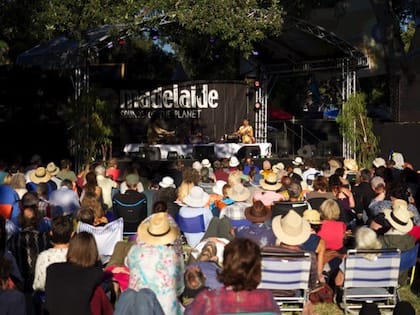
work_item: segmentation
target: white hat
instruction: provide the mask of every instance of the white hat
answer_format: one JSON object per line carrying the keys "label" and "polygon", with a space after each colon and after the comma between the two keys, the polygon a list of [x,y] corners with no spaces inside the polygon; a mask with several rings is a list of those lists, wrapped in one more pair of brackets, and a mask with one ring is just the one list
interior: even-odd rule
{"label": "white hat", "polygon": [[293,165],[299,166],[304,165],[303,159],[302,158],[298,156],[298,157],[295,158],[292,162]]}
{"label": "white hat", "polygon": [[273,166],[273,170],[276,171],[280,171],[285,169],[285,165],[281,162],[279,162]]}
{"label": "white hat", "polygon": [[375,168],[380,168],[378,167],[384,166],[384,167],[386,166],[386,162],[383,158],[379,157],[378,157],[374,159],[372,163],[373,164]]}
{"label": "white hat", "polygon": [[209,194],[206,193],[202,188],[198,186],[193,186],[195,187],[192,187],[189,193],[184,199],[184,203],[191,207],[204,207],[207,203],[209,200]]}
{"label": "white hat", "polygon": [[201,165],[204,167],[208,167],[207,168],[211,167],[211,164],[209,160],[208,159],[204,159],[201,161]]}
{"label": "white hat", "polygon": [[411,219],[412,215],[408,208],[408,203],[403,200],[399,199],[395,199],[392,205],[392,209],[384,209],[384,213],[385,217],[394,229],[403,233],[409,232],[413,227],[413,222]]}
{"label": "white hat", "polygon": [[311,228],[309,222],[301,216],[294,210],[289,210],[287,214],[283,216],[275,216],[272,221],[272,228],[275,235],[279,241],[288,245],[299,245],[304,243],[310,236],[311,232]]}
{"label": "white hat", "polygon": [[240,183],[236,183],[229,189],[228,194],[231,199],[237,202],[241,202],[245,201],[249,198],[251,194],[248,188],[244,186],[244,185]]}
{"label": "white hat", "polygon": [[50,162],[50,164],[49,162],[46,168],[47,172],[52,176],[54,176],[58,174],[60,170],[55,164],[54,162]]}
{"label": "white hat", "polygon": [[159,181],[159,186],[163,188],[167,188],[169,187],[176,188],[175,184],[174,183],[174,179],[172,177],[166,176],[165,177],[164,176],[160,182]]}
{"label": "white hat", "polygon": [[197,161],[195,161],[194,163],[193,161],[192,168],[195,169],[200,172],[201,168],[202,170],[202,166],[201,162]]}
{"label": "white hat", "polygon": [[232,156],[229,161],[229,167],[237,167],[240,163],[237,157],[236,156]]}
{"label": "white hat", "polygon": [[223,195],[223,188],[225,184],[226,186],[227,182],[223,180],[217,180],[215,184],[212,188],[212,190],[215,194],[219,195]]}

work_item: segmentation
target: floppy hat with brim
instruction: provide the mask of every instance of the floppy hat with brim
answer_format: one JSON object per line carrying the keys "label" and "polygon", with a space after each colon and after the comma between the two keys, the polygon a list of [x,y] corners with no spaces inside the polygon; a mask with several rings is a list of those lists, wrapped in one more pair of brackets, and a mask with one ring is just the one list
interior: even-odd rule
{"label": "floppy hat with brim", "polygon": [[205,167],[209,167],[207,168],[211,167],[211,164],[209,160],[207,159],[203,159],[201,162],[202,166]]}
{"label": "floppy hat with brim", "polygon": [[215,184],[212,188],[212,190],[215,194],[219,195],[223,195],[223,188],[225,184],[226,186],[227,182],[223,180],[217,180]]}
{"label": "floppy hat with brim", "polygon": [[37,184],[42,183],[48,182],[51,178],[51,176],[47,171],[45,167],[38,167],[30,173],[30,179],[32,182]]}
{"label": "floppy hat with brim", "polygon": [[285,169],[285,165],[281,162],[279,162],[273,166],[272,169],[275,171],[280,171]]}
{"label": "floppy hat with brim", "polygon": [[198,186],[193,186],[195,187],[192,187],[189,193],[184,199],[184,203],[189,206],[192,207],[202,207],[206,205],[209,200],[209,194],[206,193],[202,188]]}
{"label": "floppy hat with brim", "polygon": [[356,171],[358,170],[358,166],[356,161],[353,159],[345,159],[344,162],[344,166],[347,170],[352,171]]}
{"label": "floppy hat with brim", "polygon": [[246,218],[250,221],[254,223],[263,223],[268,220],[271,216],[271,209],[267,208],[261,201],[256,201],[253,205],[253,206],[245,208],[244,214]]}
{"label": "floppy hat with brim", "polygon": [[228,190],[228,194],[231,199],[237,202],[239,202],[246,201],[250,196],[251,195],[249,189],[242,184],[240,183],[236,183]]}
{"label": "floppy hat with brim", "polygon": [[308,209],[303,212],[303,218],[305,219],[311,224],[317,225],[322,223],[320,216],[320,212],[318,210],[312,209]]}
{"label": "floppy hat with brim", "polygon": [[270,173],[266,175],[266,177],[260,180],[260,185],[263,189],[272,191],[276,191],[281,188],[282,184],[277,181],[277,175],[274,173]]}
{"label": "floppy hat with brim", "polygon": [[378,157],[374,159],[372,163],[376,169],[377,168],[378,168],[382,166],[386,166],[386,162],[383,158],[379,157]]}
{"label": "floppy hat with brim", "polygon": [[167,188],[170,187],[175,188],[174,179],[172,177],[166,176],[165,177],[164,176],[160,182],[159,181],[159,186],[163,188]]}
{"label": "floppy hat with brim", "polygon": [[240,163],[236,156],[232,156],[229,161],[229,167],[237,167]]}
{"label": "floppy hat with brim", "polygon": [[310,237],[311,229],[309,222],[300,216],[297,212],[293,210],[289,210],[287,214],[283,216],[275,216],[272,221],[272,228],[275,235],[280,242],[289,245],[298,245],[303,243]]}
{"label": "floppy hat with brim", "polygon": [[412,215],[408,209],[407,203],[403,200],[398,199],[393,202],[392,209],[384,209],[384,213],[386,220],[390,223],[392,227],[398,231],[405,233],[409,232],[413,227],[413,223],[411,219]]}
{"label": "floppy hat with brim", "polygon": [[50,162],[49,164],[48,162],[46,169],[49,174],[53,176],[57,175],[59,173],[60,169],[56,166],[54,162]]}
{"label": "floppy hat with brim", "polygon": [[151,245],[164,245],[173,243],[179,235],[179,230],[175,227],[170,225],[167,214],[165,213],[156,213],[147,221],[139,225],[137,231],[137,239]]}
{"label": "floppy hat with brim", "polygon": [[304,164],[303,159],[300,157],[296,157],[292,162],[293,165],[300,166]]}

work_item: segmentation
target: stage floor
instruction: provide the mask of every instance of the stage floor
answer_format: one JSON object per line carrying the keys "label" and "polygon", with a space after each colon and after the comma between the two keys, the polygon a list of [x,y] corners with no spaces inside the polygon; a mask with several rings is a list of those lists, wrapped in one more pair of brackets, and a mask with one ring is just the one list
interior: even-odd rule
{"label": "stage floor", "polygon": [[135,154],[146,157],[146,155],[152,155],[154,160],[163,160],[168,159],[168,152],[170,155],[176,153],[177,157],[200,159],[205,158],[218,158],[216,159],[228,158],[239,153],[245,152],[246,156],[248,151],[251,156],[264,158],[267,157],[271,157],[271,151],[272,143],[266,143],[245,144],[239,143],[222,143],[200,144],[165,144],[149,145],[141,143],[136,143],[132,144],[126,144],[123,151],[126,155]]}

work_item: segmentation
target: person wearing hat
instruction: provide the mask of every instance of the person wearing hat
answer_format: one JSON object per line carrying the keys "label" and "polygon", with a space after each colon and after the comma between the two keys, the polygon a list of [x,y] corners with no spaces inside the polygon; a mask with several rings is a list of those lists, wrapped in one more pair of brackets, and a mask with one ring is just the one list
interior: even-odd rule
{"label": "person wearing hat", "polygon": [[145,219],[148,215],[147,208],[148,201],[144,193],[137,191],[137,186],[140,181],[139,175],[134,173],[126,176],[126,183],[128,189],[123,193],[118,192],[113,196],[112,201],[112,210],[116,219],[122,217],[124,221],[124,232],[135,232],[139,223]]}
{"label": "person wearing hat", "polygon": [[137,230],[137,242],[130,249],[127,256],[127,264],[130,273],[129,280],[129,288],[138,291],[143,288],[149,288],[154,292],[166,315],[175,315],[182,314],[183,308],[178,299],[184,289],[183,277],[184,271],[184,262],[182,258],[178,256],[172,245],[179,236],[179,230],[170,224],[167,214],[162,212],[156,214],[149,220],[140,224]]}
{"label": "person wearing hat", "polygon": [[240,163],[237,157],[235,156],[231,156],[229,160],[229,164],[228,173],[230,173],[238,170],[238,165],[239,167]]}
{"label": "person wearing hat", "polygon": [[219,217],[220,215],[220,211],[225,208],[225,207],[234,203],[234,202],[228,195],[228,191],[230,187],[230,185],[226,182],[222,180],[218,180],[215,184],[212,189],[212,193],[210,195],[210,209],[212,212],[214,216]]}
{"label": "person wearing hat", "polygon": [[57,186],[57,187],[61,187],[60,186],[62,180],[57,177],[56,175],[57,175],[60,169],[59,168],[54,162],[50,162],[49,164],[48,162],[46,169],[49,174],[50,174],[51,178],[51,180],[55,182]]}
{"label": "person wearing hat", "polygon": [[[158,185],[159,185],[159,189],[154,192],[150,199],[146,194],[146,198],[150,201],[151,198],[154,201],[148,203],[148,208],[150,203],[154,206],[154,203],[158,201],[162,201],[166,204],[168,212],[174,219],[179,211],[180,206],[176,202],[177,196],[177,192],[173,177],[168,176],[164,176],[160,181]],[[150,214],[149,208],[148,213]]]}
{"label": "person wearing hat", "polygon": [[260,184],[261,190],[257,191],[253,194],[253,201],[259,200],[263,202],[266,207],[271,207],[272,204],[277,201],[282,201],[286,199],[283,194],[276,192],[281,188],[282,184],[277,181],[277,176],[274,172],[269,174],[264,178],[260,179]]}
{"label": "person wearing hat", "polygon": [[271,161],[267,159],[263,161],[262,170],[260,170],[260,173],[263,177],[264,178],[270,174],[271,174],[275,173],[272,167]]}
{"label": "person wearing hat", "polygon": [[29,182],[27,182],[26,187],[28,191],[31,191],[36,192],[37,190],[37,185],[40,183],[46,183],[48,187],[48,196],[49,198],[52,192],[52,191],[56,190],[57,186],[55,182],[51,180],[51,176],[48,172],[46,168],[41,166],[42,167],[38,167],[29,173]]}
{"label": "person wearing hat", "polygon": [[303,158],[298,156],[292,161],[292,163],[293,165],[298,167],[302,167],[304,164]]}
{"label": "person wearing hat", "polygon": [[[285,216],[275,216],[272,221],[272,229],[276,237],[276,247],[280,247],[281,251],[290,252],[302,252],[300,246],[308,240],[311,234],[311,228],[309,222],[301,216],[295,210],[290,210]],[[318,272],[318,268],[317,259],[315,253],[311,252],[311,262],[309,286],[311,288],[315,288],[320,279]]]}
{"label": "person wearing hat", "polygon": [[238,182],[231,186],[230,187],[227,192],[230,199],[231,199],[235,202],[232,204],[227,206],[220,211],[219,218],[227,217],[231,220],[246,220],[245,213],[244,214],[245,209],[252,205],[248,201],[251,195],[249,189],[242,184],[243,183]]}
{"label": "person wearing hat", "polygon": [[245,208],[244,214],[246,219],[252,223],[252,225],[245,226],[241,226],[235,229],[235,237],[241,237],[248,238],[252,240],[258,244],[261,248],[265,246],[274,246],[275,244],[276,238],[272,230],[269,226],[265,224],[266,221],[271,219],[271,210],[264,205],[262,201],[256,200],[252,206]]}
{"label": "person wearing hat", "polygon": [[248,156],[245,158],[243,172],[245,175],[249,175],[249,170],[250,172],[251,167],[254,167],[256,172],[259,173],[260,170],[258,166],[256,165],[255,164],[253,158],[249,156]]}
{"label": "person wearing hat", "polygon": [[[204,220],[204,228],[206,231],[213,217],[213,215],[209,207],[209,194],[204,191],[201,187],[197,186],[193,186],[190,190],[189,194],[184,198],[184,205],[179,210],[179,216],[185,218],[190,218],[199,216],[203,214]],[[182,231],[185,237],[187,242],[190,247],[194,247],[200,242],[204,235],[205,231],[193,233],[187,232]]]}

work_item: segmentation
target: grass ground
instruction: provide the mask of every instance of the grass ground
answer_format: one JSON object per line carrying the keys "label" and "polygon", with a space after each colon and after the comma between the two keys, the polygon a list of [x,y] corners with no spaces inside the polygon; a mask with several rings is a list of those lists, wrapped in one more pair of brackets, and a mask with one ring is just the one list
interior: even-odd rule
{"label": "grass ground", "polygon": [[[339,308],[336,304],[331,303],[329,304],[320,304],[314,305],[313,311],[311,315],[340,315],[344,314],[343,310]],[[399,291],[400,299],[406,301],[410,302],[416,310],[416,314],[420,314],[420,298],[412,293],[410,290],[409,284],[400,288]],[[385,314],[385,312],[382,313]]]}

